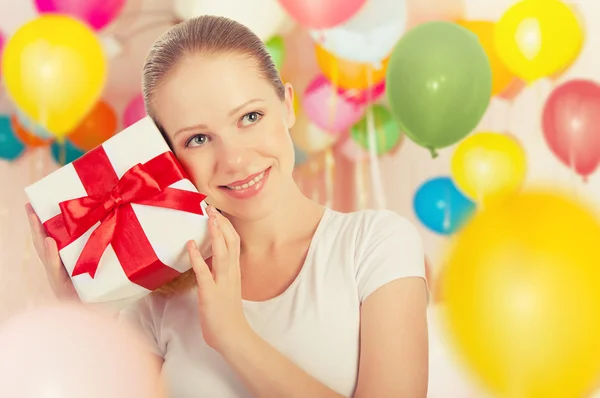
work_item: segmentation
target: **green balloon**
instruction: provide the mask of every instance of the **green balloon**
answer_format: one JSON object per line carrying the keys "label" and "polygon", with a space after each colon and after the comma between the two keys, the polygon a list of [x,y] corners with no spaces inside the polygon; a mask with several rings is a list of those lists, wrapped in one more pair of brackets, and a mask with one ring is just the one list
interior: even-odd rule
{"label": "green balloon", "polygon": [[433,157],[437,156],[436,149],[447,147],[458,142],[473,131],[483,116],[489,104],[492,91],[492,74],[489,60],[476,35],[455,23],[443,21],[435,21],[419,25],[406,33],[393,49],[386,74],[386,93],[392,113],[408,137],[417,144],[430,150]]}
{"label": "green balloon", "polygon": [[284,59],[285,55],[285,46],[284,41],[282,37],[278,35],[274,36],[265,43],[267,49],[270,54],[277,69],[280,70],[283,64]]}
{"label": "green balloon", "polygon": [[[376,150],[378,155],[382,155],[393,150],[400,141],[402,134],[400,128],[387,108],[382,105],[376,104],[367,109],[366,113],[372,112],[373,118],[376,141]],[[369,143],[367,115],[351,128],[350,134],[354,141],[367,151],[370,148]]]}

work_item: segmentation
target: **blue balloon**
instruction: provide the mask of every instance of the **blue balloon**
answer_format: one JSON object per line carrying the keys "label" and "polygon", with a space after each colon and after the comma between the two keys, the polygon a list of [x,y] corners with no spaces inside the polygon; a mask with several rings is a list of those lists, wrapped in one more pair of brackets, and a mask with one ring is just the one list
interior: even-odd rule
{"label": "blue balloon", "polygon": [[49,139],[55,137],[51,133],[47,131],[44,127],[28,118],[24,113],[19,110],[16,110],[15,114],[19,122],[28,132],[37,137],[43,139]]}
{"label": "blue balloon", "polygon": [[296,146],[294,144],[295,163],[295,167],[301,165],[307,161],[309,157],[308,156],[305,152],[301,150]]}
{"label": "blue balloon", "polygon": [[51,153],[54,160],[60,165],[64,165],[70,163],[74,161],[86,153],[74,145],[68,140],[64,140],[63,144],[58,142],[59,141],[54,141],[51,146]]}
{"label": "blue balloon", "polygon": [[11,161],[17,159],[25,151],[26,147],[16,136],[12,127],[10,115],[0,115],[0,159],[11,160]]}
{"label": "blue balloon", "polygon": [[414,197],[413,206],[418,219],[429,229],[439,234],[446,235],[451,235],[461,228],[470,217],[476,208],[475,203],[461,193],[450,177],[437,177],[427,181],[419,187]]}

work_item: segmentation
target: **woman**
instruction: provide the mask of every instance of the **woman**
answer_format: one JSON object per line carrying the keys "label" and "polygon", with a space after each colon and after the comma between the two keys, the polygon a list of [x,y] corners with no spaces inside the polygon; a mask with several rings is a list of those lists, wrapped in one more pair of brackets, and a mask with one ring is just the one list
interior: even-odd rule
{"label": "woman", "polygon": [[[426,308],[428,299],[421,239],[410,222],[390,211],[370,210],[344,214],[325,208],[304,197],[292,179],[294,156],[289,130],[295,122],[292,86],[283,84],[262,41],[243,25],[224,18],[204,16],[178,24],[159,38],[150,51],[143,70],[143,87],[147,113],[152,117],[200,192],[208,197],[213,256],[207,265],[191,241],[187,246],[194,270],[123,311],[122,316],[139,327],[148,336],[149,348],[160,359],[169,394],[173,398],[202,397],[404,397],[417,398],[426,396],[428,374],[428,350]],[[57,294],[75,296],[52,239],[45,237],[38,218],[29,209],[35,243]]]}

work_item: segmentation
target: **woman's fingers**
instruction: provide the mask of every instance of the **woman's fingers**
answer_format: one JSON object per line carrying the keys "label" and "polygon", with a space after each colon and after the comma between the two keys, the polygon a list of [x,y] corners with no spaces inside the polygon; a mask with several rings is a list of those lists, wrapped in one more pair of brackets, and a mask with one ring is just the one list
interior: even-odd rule
{"label": "woman's fingers", "polygon": [[221,214],[215,210],[214,215],[217,220],[221,230],[224,237],[225,242],[232,264],[237,264],[239,259],[240,251],[240,240],[239,236],[237,232],[229,220]]}
{"label": "woman's fingers", "polygon": [[230,257],[221,226],[221,222],[216,216],[213,211],[209,210],[210,214],[209,223],[209,230],[211,238],[212,249],[213,255],[212,268],[215,279],[217,282],[222,278],[228,274],[228,270],[230,266]]}
{"label": "woman's fingers", "polygon": [[204,290],[209,289],[212,284],[214,284],[213,277],[209,268],[198,249],[196,243],[193,241],[189,241],[187,246],[188,252],[196,278],[197,283],[200,289]]}

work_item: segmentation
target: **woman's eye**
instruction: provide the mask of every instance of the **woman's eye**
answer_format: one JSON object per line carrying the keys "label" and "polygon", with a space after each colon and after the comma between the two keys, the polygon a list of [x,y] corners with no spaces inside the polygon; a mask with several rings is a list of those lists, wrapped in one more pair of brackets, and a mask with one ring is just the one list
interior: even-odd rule
{"label": "woman's eye", "polygon": [[261,113],[257,112],[250,112],[242,117],[241,122],[242,126],[244,126],[251,125],[257,123],[261,119],[263,115]]}
{"label": "woman's eye", "polygon": [[197,134],[190,138],[186,143],[186,147],[198,147],[204,145],[207,141],[208,143],[208,136],[203,134]]}

